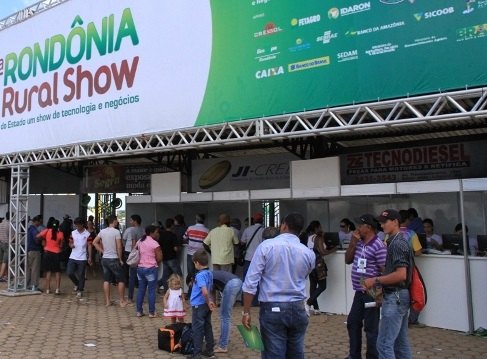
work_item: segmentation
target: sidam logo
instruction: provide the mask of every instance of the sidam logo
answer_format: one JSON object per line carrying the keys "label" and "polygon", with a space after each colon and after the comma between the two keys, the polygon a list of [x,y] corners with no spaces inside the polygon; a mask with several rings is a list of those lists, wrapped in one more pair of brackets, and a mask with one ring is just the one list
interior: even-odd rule
{"label": "sidam logo", "polygon": [[223,180],[231,170],[231,164],[228,160],[224,160],[217,163],[208,168],[201,176],[198,183],[200,188],[205,189],[211,188]]}

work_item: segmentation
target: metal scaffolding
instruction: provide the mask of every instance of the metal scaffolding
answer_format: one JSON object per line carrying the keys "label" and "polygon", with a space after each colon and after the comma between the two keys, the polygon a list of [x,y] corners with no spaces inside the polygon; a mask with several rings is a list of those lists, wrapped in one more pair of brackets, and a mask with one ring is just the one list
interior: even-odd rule
{"label": "metal scaffolding", "polygon": [[177,150],[204,149],[226,145],[262,143],[278,140],[316,136],[321,135],[332,136],[362,133],[369,131],[416,128],[425,130],[425,136],[431,136],[434,131],[428,128],[433,125],[438,126],[466,125],[471,126],[477,124],[484,127],[487,116],[487,87],[468,90],[442,93],[377,102],[307,111],[298,113],[182,129],[164,131],[148,134],[142,134],[121,138],[65,145],[6,154],[0,158],[0,169],[17,165],[58,163],[81,160],[109,158],[158,153]]}
{"label": "metal scaffolding", "polygon": [[27,263],[27,231],[29,222],[28,217],[29,176],[29,167],[17,165],[11,168],[10,215],[9,244],[8,281],[7,290],[2,292],[1,294],[13,296],[16,295],[35,294],[37,292],[27,291],[26,273]]}
{"label": "metal scaffolding", "polygon": [[69,0],[43,0],[17,12],[5,18],[0,20],[0,31],[24,21],[36,15],[54,7]]}

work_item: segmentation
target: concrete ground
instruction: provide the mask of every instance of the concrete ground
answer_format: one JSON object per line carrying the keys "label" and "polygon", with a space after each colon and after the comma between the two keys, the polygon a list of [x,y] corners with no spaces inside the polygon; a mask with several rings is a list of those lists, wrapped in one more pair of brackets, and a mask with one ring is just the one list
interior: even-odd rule
{"label": "concrete ground", "polygon": [[[62,279],[62,295],[48,294],[10,297],[0,295],[0,359],[55,358],[182,358],[181,354],[171,354],[157,349],[157,329],[167,323],[161,318],[152,319],[147,316],[140,318],[135,317],[135,306],[121,308],[116,304],[105,308],[100,275],[93,279],[92,273],[87,281],[85,297],[81,299],[76,299],[71,282],[65,275]],[[410,329],[409,333],[414,358],[487,358],[487,338],[469,336],[459,332],[427,327]],[[305,342],[306,358],[345,358],[348,350],[348,338],[344,316],[323,314],[311,317]],[[238,331],[234,326],[231,335],[231,342],[228,354],[217,354],[217,358],[243,359],[248,358],[260,358],[260,354],[251,351],[244,346]],[[218,313],[213,314],[213,331],[216,339],[220,335]],[[241,317],[241,306],[237,304],[234,310],[233,324],[239,324]],[[258,309],[253,307],[252,316],[255,323],[258,319]],[[157,310],[162,312],[162,299],[158,297]],[[112,286],[112,298],[116,300],[116,288]],[[6,283],[0,283],[0,290],[7,288]],[[41,278],[41,289],[44,282]],[[186,321],[190,321],[189,313]]]}

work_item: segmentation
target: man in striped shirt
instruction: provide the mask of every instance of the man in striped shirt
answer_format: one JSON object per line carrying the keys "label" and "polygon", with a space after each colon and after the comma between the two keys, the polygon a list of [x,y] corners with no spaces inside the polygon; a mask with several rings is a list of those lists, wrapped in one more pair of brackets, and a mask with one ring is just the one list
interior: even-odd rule
{"label": "man in striped shirt", "polygon": [[345,255],[345,260],[346,264],[352,264],[351,278],[355,295],[347,321],[350,348],[348,358],[353,359],[361,359],[362,335],[362,327],[365,330],[367,343],[366,354],[366,359],[374,359],[378,358],[378,354],[376,346],[379,325],[380,311],[379,306],[365,308],[366,303],[374,303],[376,298],[372,298],[364,289],[361,283],[367,278],[371,278],[379,276],[384,269],[387,251],[385,244],[379,239],[376,233],[378,223],[372,214],[365,214],[354,220],[358,225],[358,229],[352,233],[351,241]]}
{"label": "man in striped shirt", "polygon": [[195,252],[200,249],[203,249],[203,240],[207,237],[209,230],[204,224],[205,220],[205,214],[196,214],[196,224],[188,227],[184,235],[183,234],[183,239],[187,245],[187,272],[188,276],[192,277],[195,273],[195,269],[192,257]]}
{"label": "man in striped shirt", "polygon": [[377,348],[380,359],[392,359],[396,358],[405,359],[410,359],[412,356],[408,339],[408,314],[410,303],[410,298],[408,288],[409,284],[407,279],[409,267],[413,253],[408,243],[404,238],[400,230],[400,215],[396,210],[388,209],[381,213],[377,219],[382,225],[384,233],[388,234],[387,247],[387,254],[384,274],[380,276],[365,279],[364,284],[364,288],[369,289],[375,286],[376,288],[382,286],[384,294],[382,308],[382,316],[379,326],[379,332],[377,342]]}
{"label": "man in striped shirt", "polygon": [[258,297],[260,302],[260,327],[265,349],[262,353],[262,358],[283,358],[304,359],[304,339],[309,319],[305,311],[306,289],[306,278],[315,266],[315,254],[308,248],[300,243],[298,236],[304,225],[304,219],[299,213],[292,213],[285,217],[280,227],[280,235],[262,242],[257,248],[252,259],[243,287],[244,297],[244,310],[242,314],[242,324],[249,330],[251,326],[250,307],[259,284],[260,288]]}

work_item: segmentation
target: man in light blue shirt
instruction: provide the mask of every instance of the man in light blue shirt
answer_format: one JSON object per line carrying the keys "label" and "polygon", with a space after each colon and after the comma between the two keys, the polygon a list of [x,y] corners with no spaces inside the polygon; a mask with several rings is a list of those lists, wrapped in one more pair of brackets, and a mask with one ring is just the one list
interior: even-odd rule
{"label": "man in light blue shirt", "polygon": [[242,314],[242,324],[249,330],[251,324],[250,309],[251,303],[259,284],[260,290],[258,297],[260,304],[260,327],[265,349],[262,353],[262,359],[290,358],[297,359],[304,358],[304,338],[308,323],[308,316],[305,310],[306,293],[305,289],[308,275],[315,266],[315,255],[311,250],[301,244],[298,235],[304,226],[304,219],[300,214],[292,213],[285,217],[280,227],[280,235],[276,237],[265,241],[257,247],[251,263],[242,289],[244,293],[244,310]]}

